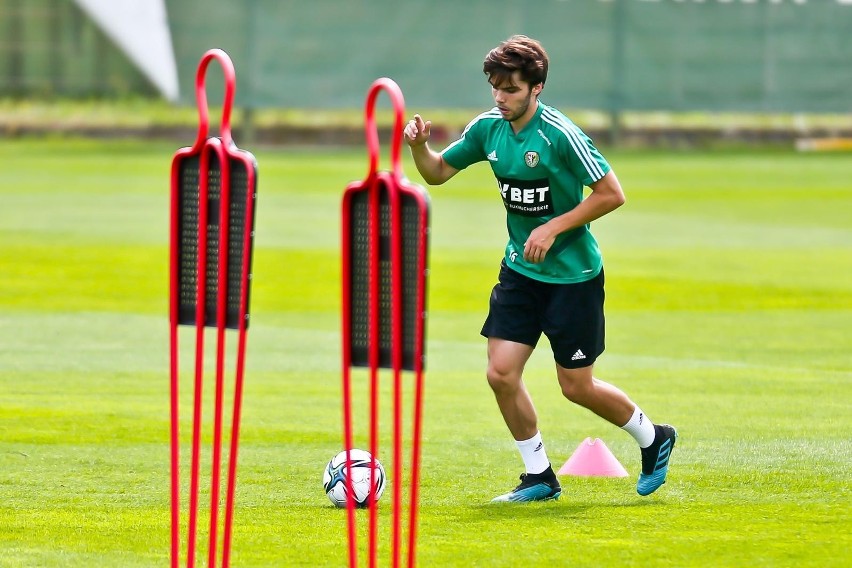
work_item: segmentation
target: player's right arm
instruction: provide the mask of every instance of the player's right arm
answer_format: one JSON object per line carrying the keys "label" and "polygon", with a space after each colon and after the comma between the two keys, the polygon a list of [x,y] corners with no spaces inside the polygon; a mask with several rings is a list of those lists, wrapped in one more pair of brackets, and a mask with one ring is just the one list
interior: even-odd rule
{"label": "player's right arm", "polygon": [[413,119],[408,122],[403,131],[404,137],[410,148],[411,153],[417,169],[425,181],[431,185],[438,185],[442,184],[455,175],[459,170],[447,164],[441,155],[430,148],[428,144],[431,128],[431,121],[424,121],[420,115],[415,114]]}

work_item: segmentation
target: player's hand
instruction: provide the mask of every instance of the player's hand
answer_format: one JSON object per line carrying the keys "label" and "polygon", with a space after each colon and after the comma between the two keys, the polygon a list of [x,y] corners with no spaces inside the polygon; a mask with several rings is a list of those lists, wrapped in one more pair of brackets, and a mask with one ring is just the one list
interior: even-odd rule
{"label": "player's hand", "polygon": [[431,131],[431,121],[424,121],[419,114],[415,114],[413,119],[407,123],[403,131],[404,137],[409,146],[413,147],[423,145],[429,140]]}
{"label": "player's hand", "polygon": [[547,253],[555,241],[557,234],[553,234],[546,223],[538,227],[532,231],[524,245],[524,260],[536,264],[544,260]]}

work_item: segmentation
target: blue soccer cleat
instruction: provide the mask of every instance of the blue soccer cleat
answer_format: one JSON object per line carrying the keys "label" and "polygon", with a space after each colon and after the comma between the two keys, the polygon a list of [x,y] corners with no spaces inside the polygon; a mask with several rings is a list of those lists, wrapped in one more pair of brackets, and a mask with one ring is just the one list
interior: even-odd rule
{"label": "blue soccer cleat", "polygon": [[552,467],[548,466],[546,470],[539,474],[533,474],[525,473],[520,476],[521,483],[514,489],[510,492],[492,499],[491,503],[504,502],[524,502],[554,500],[558,499],[561,494],[561,487],[553,471]]}
{"label": "blue soccer cleat", "polygon": [[639,476],[637,487],[637,492],[643,496],[650,495],[665,483],[671,454],[677,439],[677,431],[670,425],[655,425],[656,435],[654,443],[647,448],[642,449],[642,471]]}

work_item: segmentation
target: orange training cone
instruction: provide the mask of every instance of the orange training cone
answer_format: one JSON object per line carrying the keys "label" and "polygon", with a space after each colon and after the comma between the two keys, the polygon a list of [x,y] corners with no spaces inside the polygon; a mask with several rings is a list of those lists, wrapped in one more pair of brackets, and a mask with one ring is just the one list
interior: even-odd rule
{"label": "orange training cone", "polygon": [[629,474],[600,438],[593,440],[587,437],[578,447],[573,454],[558,471],[559,475],[614,477],[625,477]]}

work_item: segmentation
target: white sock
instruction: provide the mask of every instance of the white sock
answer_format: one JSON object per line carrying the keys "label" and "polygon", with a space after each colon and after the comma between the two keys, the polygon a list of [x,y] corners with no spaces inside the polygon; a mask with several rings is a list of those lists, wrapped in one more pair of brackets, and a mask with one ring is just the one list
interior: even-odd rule
{"label": "white sock", "polygon": [[655,438],[655,430],[653,422],[645,415],[637,405],[632,415],[628,422],[621,428],[628,432],[638,443],[641,448],[647,448],[652,444]]}
{"label": "white sock", "polygon": [[527,473],[536,474],[544,472],[550,465],[542,440],[540,432],[537,432],[533,437],[527,440],[520,441],[516,441],[517,446],[524,462]]}

